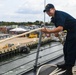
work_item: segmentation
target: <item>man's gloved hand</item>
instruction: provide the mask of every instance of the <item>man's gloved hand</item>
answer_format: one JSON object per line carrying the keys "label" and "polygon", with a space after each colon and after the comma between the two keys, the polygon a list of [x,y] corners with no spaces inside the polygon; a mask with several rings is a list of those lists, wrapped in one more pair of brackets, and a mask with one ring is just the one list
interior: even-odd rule
{"label": "man's gloved hand", "polygon": [[47,28],[43,27],[41,30],[42,32],[47,33],[48,33],[49,30]]}

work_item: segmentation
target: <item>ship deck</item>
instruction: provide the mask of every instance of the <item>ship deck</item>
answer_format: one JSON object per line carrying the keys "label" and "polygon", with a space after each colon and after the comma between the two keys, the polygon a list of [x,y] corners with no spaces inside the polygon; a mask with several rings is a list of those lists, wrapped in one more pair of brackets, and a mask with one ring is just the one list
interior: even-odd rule
{"label": "ship deck", "polygon": [[[40,75],[49,74],[46,72],[52,72],[49,70],[53,70],[53,67],[50,67],[46,68],[45,66],[46,70],[44,69],[41,71],[44,72],[38,75]],[[24,74],[21,75],[36,75],[36,71],[35,73],[33,70],[28,72]],[[73,74],[74,75],[76,75],[76,62],[75,65],[72,70]],[[60,62],[56,63],[58,64],[62,64],[64,61]],[[52,63],[49,62],[48,64],[52,64]],[[52,74],[54,75],[58,75],[58,74]],[[64,74],[60,74],[59,75],[63,75]],[[52,75],[51,73],[50,75]],[[59,57],[59,59],[60,59],[60,58]],[[57,61],[56,60],[56,62],[57,62]],[[46,64],[45,63],[45,65],[46,65]],[[53,65],[54,65],[55,64],[53,64]]]}

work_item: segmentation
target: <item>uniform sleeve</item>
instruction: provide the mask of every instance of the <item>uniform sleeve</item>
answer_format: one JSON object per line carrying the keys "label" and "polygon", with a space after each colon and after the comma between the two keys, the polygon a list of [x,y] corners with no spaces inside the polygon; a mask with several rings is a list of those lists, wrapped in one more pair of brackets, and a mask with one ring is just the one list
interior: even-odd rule
{"label": "uniform sleeve", "polygon": [[60,26],[64,27],[65,23],[65,16],[64,15],[60,13],[61,14],[57,15],[56,22],[56,26]]}

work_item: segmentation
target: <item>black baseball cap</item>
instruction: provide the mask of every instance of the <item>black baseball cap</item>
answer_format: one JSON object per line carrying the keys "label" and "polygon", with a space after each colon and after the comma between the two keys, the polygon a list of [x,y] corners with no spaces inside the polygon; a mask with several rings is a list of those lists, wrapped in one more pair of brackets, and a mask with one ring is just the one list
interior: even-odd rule
{"label": "black baseball cap", "polygon": [[42,11],[44,12],[48,11],[52,8],[54,8],[54,5],[52,4],[48,4],[44,7],[46,8]]}

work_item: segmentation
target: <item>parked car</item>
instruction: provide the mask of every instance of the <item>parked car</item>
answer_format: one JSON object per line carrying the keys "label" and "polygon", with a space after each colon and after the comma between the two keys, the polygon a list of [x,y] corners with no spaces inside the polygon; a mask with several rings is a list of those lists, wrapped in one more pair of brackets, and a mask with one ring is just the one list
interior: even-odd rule
{"label": "parked car", "polygon": [[35,33],[30,33],[29,36],[29,38],[37,38],[39,36]]}

